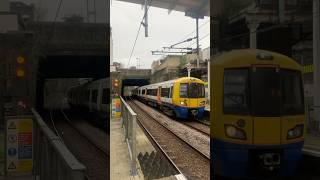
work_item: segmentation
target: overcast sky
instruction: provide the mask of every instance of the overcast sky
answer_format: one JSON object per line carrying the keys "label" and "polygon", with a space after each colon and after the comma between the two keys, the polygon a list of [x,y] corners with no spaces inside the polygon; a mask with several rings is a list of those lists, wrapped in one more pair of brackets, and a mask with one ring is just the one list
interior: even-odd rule
{"label": "overcast sky", "polygon": [[[140,58],[140,68],[151,68],[151,64],[154,60],[158,60],[162,56],[155,56],[151,54],[151,50],[162,50],[162,46],[169,46],[181,41],[184,37],[196,29],[196,20],[185,16],[183,12],[172,11],[169,15],[167,10],[153,7],[149,7],[149,37],[145,38],[144,35],[144,29],[142,26],[137,43],[129,66],[137,66],[137,58]],[[112,29],[113,41],[113,56],[114,61],[122,63],[127,67],[130,55],[141,20],[144,14],[144,10],[141,9],[141,5],[134,4],[113,0],[112,0],[111,7],[110,21]],[[201,46],[203,49],[210,46],[210,20],[208,16],[199,20],[199,26],[205,24],[199,29],[200,42]],[[189,42],[181,46],[187,47],[195,41]],[[195,33],[187,37],[195,37]],[[196,48],[196,43],[192,46]]]}
{"label": "overcast sky", "polygon": [[[87,0],[62,0],[62,2],[58,18],[60,21],[62,17],[74,14],[81,15],[81,16],[86,17],[87,7]],[[57,9],[60,0],[9,0],[12,1],[19,1],[24,2],[29,4],[32,3],[36,5],[36,7],[40,7],[45,13],[45,15],[44,20],[48,21],[52,21],[54,19]],[[108,3],[111,1],[107,0],[96,0],[96,12],[97,22],[101,23],[105,23],[109,22],[109,10]],[[93,0],[89,0],[89,11],[93,9]]]}
{"label": "overcast sky", "polygon": [[[151,54],[151,50],[162,50],[162,46],[169,46],[178,42],[179,42],[195,29],[195,19],[185,16],[183,12],[172,11],[169,15],[168,10],[153,7],[149,7],[149,38],[144,38],[144,27],[141,28],[140,34],[129,66],[137,66],[137,58],[140,58],[140,68],[150,68],[153,61],[161,58],[161,56],[155,56]],[[109,11],[108,4],[109,0],[96,0],[96,4],[97,22],[106,23],[110,21],[112,29],[113,41],[113,48],[114,61],[121,62],[127,67],[130,54],[144,12],[141,8],[141,5],[134,4],[123,2],[116,0],[112,0],[110,6],[111,10],[109,19]],[[86,17],[86,4],[87,0],[63,0],[58,20],[65,16],[76,14]],[[44,20],[49,21],[53,20],[58,6],[59,0],[17,0],[28,3],[33,3],[40,7],[45,13]],[[210,27],[209,17],[205,17],[205,19],[199,19],[199,26],[202,26],[199,31],[201,41],[200,42],[202,49],[210,46],[210,35],[209,37]],[[181,46],[188,47],[193,42],[184,44]],[[195,33],[194,33],[186,38],[194,37]],[[192,47],[196,48],[196,42]],[[93,2],[92,0],[88,2]]]}

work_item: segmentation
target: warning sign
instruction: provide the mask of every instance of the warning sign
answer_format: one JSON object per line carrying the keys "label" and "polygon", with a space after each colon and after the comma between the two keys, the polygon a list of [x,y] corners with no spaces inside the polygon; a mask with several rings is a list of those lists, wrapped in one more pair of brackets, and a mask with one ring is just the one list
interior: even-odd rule
{"label": "warning sign", "polygon": [[16,166],[14,162],[12,160],[11,162],[8,166],[8,169],[16,169]]}
{"label": "warning sign", "polygon": [[7,117],[6,120],[7,127],[6,131],[7,141],[6,146],[7,152],[6,154],[7,158],[6,169],[7,173],[27,173],[32,172],[32,148],[33,150],[32,141],[32,136],[33,124],[32,117]]}
{"label": "warning sign", "polygon": [[121,115],[121,103],[120,98],[116,98],[112,99],[112,116],[116,118],[119,118]]}
{"label": "warning sign", "polygon": [[10,122],[10,123],[8,127],[8,129],[16,129],[16,125],[14,121]]}
{"label": "warning sign", "polygon": [[16,134],[8,134],[8,139],[9,143],[15,143],[17,141]]}

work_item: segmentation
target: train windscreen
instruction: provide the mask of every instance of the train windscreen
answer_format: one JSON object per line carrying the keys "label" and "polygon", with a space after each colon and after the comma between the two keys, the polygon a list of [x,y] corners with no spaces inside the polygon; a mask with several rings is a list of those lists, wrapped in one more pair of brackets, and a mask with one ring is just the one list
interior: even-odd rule
{"label": "train windscreen", "polygon": [[276,68],[277,67],[254,67],[249,72],[247,68],[237,69],[226,69],[224,75],[224,114],[251,114],[255,116],[266,117],[303,114],[304,112],[304,106],[303,91],[301,75],[299,71]]}
{"label": "train windscreen", "polygon": [[181,83],[180,86],[180,97],[183,98],[205,98],[205,89],[204,84],[198,83],[189,83],[191,84],[185,83]]}
{"label": "train windscreen", "polygon": [[282,85],[281,83],[282,89],[282,99],[283,105],[282,103],[283,114],[285,115],[298,114],[303,114],[304,112],[303,90],[302,86],[301,73],[297,71],[287,70],[281,70],[281,79]]}
{"label": "train windscreen", "polygon": [[252,73],[252,86],[251,84],[252,90],[252,100],[253,104],[252,107],[252,111],[255,116],[280,116],[281,112],[281,91],[280,72],[276,68],[260,67],[256,67],[258,68],[253,68]]}

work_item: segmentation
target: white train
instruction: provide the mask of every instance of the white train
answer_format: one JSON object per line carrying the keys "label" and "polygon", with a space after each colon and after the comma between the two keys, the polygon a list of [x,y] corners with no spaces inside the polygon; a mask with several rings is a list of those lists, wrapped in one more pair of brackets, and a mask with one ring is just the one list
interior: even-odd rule
{"label": "white train", "polygon": [[72,108],[76,108],[82,111],[86,112],[90,114],[90,118],[94,119],[95,122],[104,127],[107,127],[107,120],[109,117],[109,106],[110,96],[109,79],[105,78],[106,79],[102,79],[94,81],[81,85],[70,88],[67,92],[67,96],[68,102]]}
{"label": "white train", "polygon": [[191,77],[184,77],[176,79],[159,83],[142,86],[138,88],[134,89],[133,94],[141,100],[161,109],[167,114],[183,119],[187,119],[191,117],[195,117],[200,119],[204,116],[205,102],[205,91],[204,82],[199,79]]}

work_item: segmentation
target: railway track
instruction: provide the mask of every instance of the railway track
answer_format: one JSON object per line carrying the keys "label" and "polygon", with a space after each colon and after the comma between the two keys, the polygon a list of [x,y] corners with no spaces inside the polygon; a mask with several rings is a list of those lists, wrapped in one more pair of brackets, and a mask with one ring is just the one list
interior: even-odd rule
{"label": "railway track", "polygon": [[[210,125],[207,123],[200,120],[186,121],[178,120],[174,120],[177,122],[185,125],[206,135],[209,136],[210,136]],[[154,110],[159,112],[162,113],[164,113],[159,110],[160,109],[154,109]],[[171,119],[172,118],[165,114],[164,115]],[[129,99],[132,100],[134,99]]]}
{"label": "railway track", "polygon": [[[70,150],[77,158],[79,161],[85,165],[87,169],[86,174],[88,180],[104,180],[109,179],[109,158],[110,160],[109,154],[107,150],[102,148],[102,146],[92,141],[92,137],[87,136],[91,133],[85,133],[78,127],[73,124],[76,121],[71,121],[67,115],[62,111],[60,112],[56,112],[51,115],[53,120],[51,121],[56,129],[56,133],[61,137],[66,145]],[[90,128],[87,128],[89,132]]]}
{"label": "railway track", "polygon": [[[190,127],[187,125],[183,124],[183,121],[177,121],[172,119],[166,115],[165,115],[160,111],[135,100],[134,103],[143,110],[147,112],[151,117],[157,121],[162,125],[187,143],[191,146],[196,149],[209,159],[210,159],[210,138],[209,134],[200,131],[194,127]],[[207,132],[210,131],[208,126],[207,128]],[[200,122],[199,125],[201,126]]]}
{"label": "railway track", "polygon": [[182,173],[189,179],[210,179],[210,157],[193,147],[191,146],[178,136],[169,130],[151,116],[134,102],[129,100],[128,103],[131,107],[137,114],[138,123],[146,129],[152,137],[169,158]]}
{"label": "railway track", "polygon": [[178,122],[183,124],[198,131],[203,133],[204,134],[208,136],[210,136],[210,126],[207,125],[198,121],[178,121]]}

